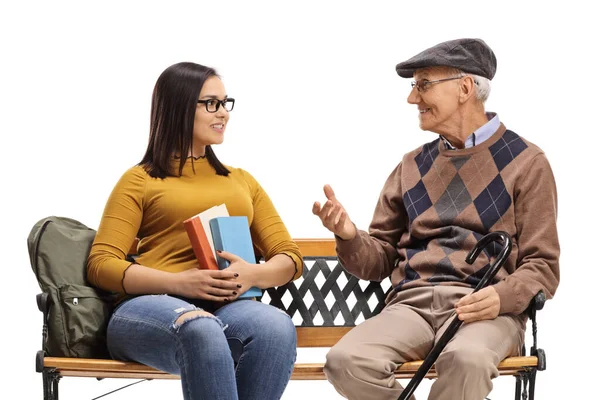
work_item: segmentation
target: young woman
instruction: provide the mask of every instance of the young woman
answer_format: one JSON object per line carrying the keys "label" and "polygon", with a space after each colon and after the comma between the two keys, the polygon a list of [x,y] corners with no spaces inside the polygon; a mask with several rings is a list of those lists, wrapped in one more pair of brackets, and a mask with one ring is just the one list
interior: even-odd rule
{"label": "young woman", "polygon": [[[223,165],[217,158],[211,146],[222,143],[234,100],[228,96],[221,80],[214,69],[192,63],[180,63],[167,68],[158,79],[153,93],[149,145],[141,162],[124,173],[109,197],[88,261],[88,279],[99,288],[122,293],[122,300],[111,317],[107,333],[108,348],[115,359],[136,361],[181,377],[184,400],[279,399],[288,383],[296,356],[296,335],[294,325],[284,312],[258,301],[237,298],[251,287],[267,288],[284,284],[302,275],[301,255],[265,191],[247,171]],[[183,224],[184,220],[206,209],[225,202],[230,215],[248,216],[253,242],[267,261],[263,264],[250,264],[233,254],[223,252],[218,255],[232,262],[226,270],[203,270],[199,268]],[[139,256],[133,264],[125,258],[136,237],[141,238],[137,248]]]}

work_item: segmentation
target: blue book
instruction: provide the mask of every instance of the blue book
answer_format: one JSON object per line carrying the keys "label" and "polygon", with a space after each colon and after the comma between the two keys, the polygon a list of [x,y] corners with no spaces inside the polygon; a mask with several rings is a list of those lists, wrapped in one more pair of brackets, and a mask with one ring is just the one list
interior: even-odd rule
{"label": "blue book", "polygon": [[[226,251],[240,257],[249,263],[256,264],[256,260],[249,228],[248,220],[246,216],[229,216],[227,217],[218,217],[212,218],[209,222],[211,232],[214,244],[215,250]],[[262,296],[262,291],[257,287],[252,287],[239,297],[241,298],[256,297]],[[222,258],[217,255],[217,263],[220,269],[226,269],[229,265],[229,261]]]}

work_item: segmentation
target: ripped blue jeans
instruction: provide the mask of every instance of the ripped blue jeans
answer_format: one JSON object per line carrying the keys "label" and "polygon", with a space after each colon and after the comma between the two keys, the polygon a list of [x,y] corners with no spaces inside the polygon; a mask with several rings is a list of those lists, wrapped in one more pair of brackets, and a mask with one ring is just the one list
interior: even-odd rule
{"label": "ripped blue jeans", "polygon": [[[238,300],[216,309],[211,309],[210,304],[203,304],[167,295],[145,295],[132,298],[119,305],[111,317],[107,332],[108,347],[112,357],[118,360],[138,362],[181,377],[184,400],[259,400],[280,399],[290,378],[296,356],[296,333],[294,325],[288,315],[272,306],[251,300]],[[191,316],[182,323],[176,323],[179,317],[189,311],[200,310],[199,305],[215,316]]]}

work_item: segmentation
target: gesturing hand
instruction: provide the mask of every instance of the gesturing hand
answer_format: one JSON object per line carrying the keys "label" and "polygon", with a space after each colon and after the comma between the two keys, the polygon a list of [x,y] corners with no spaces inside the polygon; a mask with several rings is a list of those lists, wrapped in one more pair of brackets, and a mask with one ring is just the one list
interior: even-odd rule
{"label": "gesturing hand", "polygon": [[227,270],[206,270],[195,268],[190,269],[177,273],[177,277],[176,294],[186,297],[202,299],[219,302],[223,302],[230,301],[237,297],[241,288],[240,284],[237,280],[238,274],[233,271]]}
{"label": "gesturing hand", "polygon": [[356,228],[348,216],[346,211],[337,199],[333,190],[330,185],[325,185],[323,189],[327,200],[322,207],[318,201],[313,204],[312,212],[320,218],[323,225],[329,230],[344,240],[349,240],[354,238],[356,234]]}
{"label": "gesturing hand", "polygon": [[467,323],[483,320],[490,320],[498,317],[500,309],[500,298],[493,286],[489,286],[480,290],[475,293],[469,294],[461,298],[455,305],[456,311],[459,319]]}

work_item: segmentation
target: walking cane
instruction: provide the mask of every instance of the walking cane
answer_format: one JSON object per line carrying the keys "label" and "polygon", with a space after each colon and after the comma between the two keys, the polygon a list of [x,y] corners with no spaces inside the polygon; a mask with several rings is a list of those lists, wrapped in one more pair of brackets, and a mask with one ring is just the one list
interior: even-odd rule
{"label": "walking cane", "polygon": [[[491,242],[496,240],[502,243],[502,250],[477,286],[472,293],[476,292],[489,284],[507,259],[512,249],[512,244],[510,235],[506,232],[499,231],[489,233],[479,240],[475,246],[468,254],[465,261],[469,264],[472,264],[484,248]],[[441,352],[457,331],[463,322],[456,315],[451,323],[440,339],[429,353],[415,374],[401,394],[398,400],[407,400],[414,392],[419,384],[434,364]]]}

